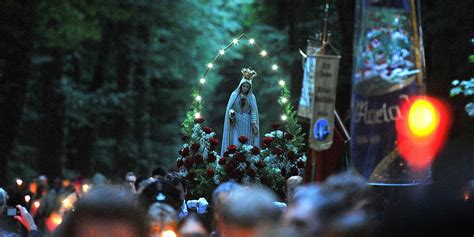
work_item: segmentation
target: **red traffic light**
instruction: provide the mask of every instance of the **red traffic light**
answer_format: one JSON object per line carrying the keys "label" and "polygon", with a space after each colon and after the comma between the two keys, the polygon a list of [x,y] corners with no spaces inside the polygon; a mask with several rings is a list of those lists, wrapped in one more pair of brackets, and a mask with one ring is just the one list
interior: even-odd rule
{"label": "red traffic light", "polygon": [[417,169],[423,169],[430,165],[444,144],[451,121],[449,109],[445,104],[438,100],[427,96],[417,96],[411,98],[401,105],[401,117],[396,121],[397,137],[397,147],[399,152],[412,168]]}

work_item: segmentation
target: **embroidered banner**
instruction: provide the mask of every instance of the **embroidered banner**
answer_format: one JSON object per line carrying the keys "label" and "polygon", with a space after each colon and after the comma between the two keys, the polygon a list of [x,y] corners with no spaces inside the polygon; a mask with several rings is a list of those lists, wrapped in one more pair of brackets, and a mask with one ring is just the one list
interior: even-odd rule
{"label": "embroidered banner", "polygon": [[337,83],[339,67],[340,56],[326,55],[316,55],[316,63],[312,114],[310,126],[310,140],[309,147],[317,151],[325,150],[331,147],[333,141],[334,123],[334,115],[336,96]]}
{"label": "embroidered banner", "polygon": [[402,101],[422,91],[424,75],[424,59],[422,42],[420,38],[421,32],[417,17],[414,0],[382,0],[378,1],[366,0],[358,0],[356,4],[356,13],[354,47],[354,59],[352,97],[351,138],[351,153],[352,163],[358,172],[367,178],[369,183],[383,185],[409,185],[430,182],[430,169],[415,173],[407,165],[396,150],[396,138],[395,121],[401,116],[399,106]]}

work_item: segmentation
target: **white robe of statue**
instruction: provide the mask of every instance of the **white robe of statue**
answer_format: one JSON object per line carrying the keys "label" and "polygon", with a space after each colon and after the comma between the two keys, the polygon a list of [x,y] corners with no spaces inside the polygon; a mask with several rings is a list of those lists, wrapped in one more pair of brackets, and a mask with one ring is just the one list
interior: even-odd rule
{"label": "white robe of statue", "polygon": [[[259,113],[256,99],[252,91],[252,81],[247,79],[244,76],[237,87],[232,93],[227,104],[225,116],[221,152],[222,156],[230,144],[239,145],[238,136],[245,136],[249,139],[247,144],[259,147]],[[242,93],[242,85],[246,83],[250,86],[247,96]],[[257,128],[257,133],[254,133],[253,128],[253,124],[255,124]]]}

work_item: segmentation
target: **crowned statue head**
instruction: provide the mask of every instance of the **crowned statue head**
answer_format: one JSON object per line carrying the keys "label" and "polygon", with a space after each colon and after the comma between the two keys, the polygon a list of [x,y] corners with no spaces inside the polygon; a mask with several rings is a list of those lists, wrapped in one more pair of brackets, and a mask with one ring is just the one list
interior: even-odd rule
{"label": "crowned statue head", "polygon": [[249,68],[243,68],[241,71],[242,75],[243,75],[241,80],[239,84],[239,88],[242,92],[244,87],[246,86],[246,83],[248,87],[247,90],[249,90],[252,86],[252,82],[253,78],[258,74],[255,71]]}

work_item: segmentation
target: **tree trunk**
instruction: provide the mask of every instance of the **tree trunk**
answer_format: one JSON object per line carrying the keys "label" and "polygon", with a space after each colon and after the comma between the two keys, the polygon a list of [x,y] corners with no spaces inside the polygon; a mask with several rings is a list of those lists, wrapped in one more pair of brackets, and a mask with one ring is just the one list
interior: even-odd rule
{"label": "tree trunk", "polygon": [[[118,30],[117,37],[118,41],[117,48],[116,70],[117,86],[118,93],[125,93],[129,90],[130,67],[132,63],[130,56],[131,52],[129,38],[130,33],[131,35],[131,27],[129,22],[118,22],[117,25]],[[114,122],[114,126],[115,136],[117,143],[115,147],[115,152],[118,164],[123,164],[124,171],[136,168],[136,166],[131,166],[134,164],[128,151],[128,144],[127,144],[130,127],[128,120],[128,104],[126,104],[127,108],[123,109]]]}
{"label": "tree trunk", "polygon": [[1,108],[0,117],[0,186],[5,186],[9,180],[7,178],[9,158],[14,142],[19,130],[19,125],[21,120],[26,91],[26,82],[30,74],[30,59],[33,42],[32,33],[32,29],[35,19],[35,10],[36,6],[35,2],[25,1],[8,1],[7,3],[3,3],[0,9],[0,14],[2,21],[0,28],[0,32],[3,42],[0,49],[0,107]]}
{"label": "tree trunk", "polygon": [[149,27],[145,25],[139,25],[137,29],[137,38],[139,42],[137,49],[137,58],[135,66],[133,85],[135,96],[135,104],[133,112],[133,120],[134,128],[133,137],[137,145],[138,165],[138,172],[144,174],[149,173],[149,169],[147,166],[147,162],[148,158],[145,149],[145,129],[144,118],[146,111],[146,76],[147,76],[145,64],[146,64],[145,60],[147,56],[150,31]]}
{"label": "tree trunk", "polygon": [[49,177],[55,177],[61,175],[64,137],[64,95],[63,95],[59,85],[62,74],[62,56],[59,49],[50,49],[49,54],[52,59],[41,67],[41,81],[42,85],[41,94],[41,106],[42,118],[40,121],[41,138],[39,144],[40,153],[39,160],[39,169],[41,173],[46,175]]}
{"label": "tree trunk", "polygon": [[[71,128],[71,138],[73,145],[73,152],[71,155],[73,169],[77,170],[82,175],[88,177],[92,176],[94,171],[93,158],[93,150],[97,134],[97,126],[88,127]],[[106,21],[102,27],[102,34],[100,48],[98,54],[91,85],[88,89],[87,93],[94,93],[98,90],[103,87],[105,80],[105,70],[110,52],[110,48],[112,36],[112,23]],[[95,118],[89,118],[93,121]]]}

